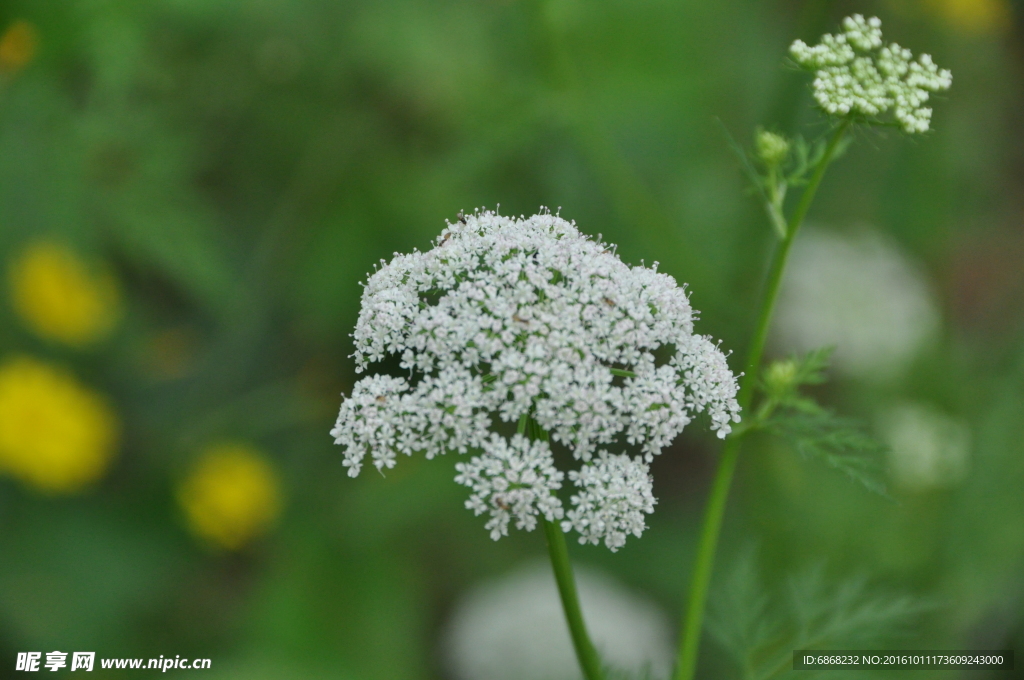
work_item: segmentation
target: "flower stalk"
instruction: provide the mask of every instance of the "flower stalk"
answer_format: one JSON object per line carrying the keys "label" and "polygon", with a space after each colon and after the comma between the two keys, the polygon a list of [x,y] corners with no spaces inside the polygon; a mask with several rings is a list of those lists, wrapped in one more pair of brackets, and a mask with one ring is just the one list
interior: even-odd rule
{"label": "flower stalk", "polygon": [[[692,680],[695,674],[707,597],[720,533],[729,491],[739,455],[744,429],[727,438],[715,475],[702,526],[689,592],[681,635],[675,680]],[[822,179],[852,121],[847,117],[837,126],[806,187],[791,217],[787,222],[785,232],[774,254],[765,286],[759,315],[745,365],[745,373],[741,381],[737,399],[743,411],[747,412],[752,402],[772,316],[791,247],[811,205]]]}
{"label": "flower stalk", "polygon": [[[603,680],[602,666],[596,650],[590,638],[583,618],[571,563],[564,534],[558,522],[543,519],[542,522],[554,574],[567,623],[579,664],[587,680]],[[522,416],[518,423],[517,433],[533,439],[548,440],[547,433],[527,413]]]}
{"label": "flower stalk", "polygon": [[564,534],[558,523],[542,520],[543,527],[547,541],[549,553],[560,597],[578,661],[586,680],[603,680],[603,672],[598,654],[589,636],[583,619],[571,564],[569,560],[567,545]]}

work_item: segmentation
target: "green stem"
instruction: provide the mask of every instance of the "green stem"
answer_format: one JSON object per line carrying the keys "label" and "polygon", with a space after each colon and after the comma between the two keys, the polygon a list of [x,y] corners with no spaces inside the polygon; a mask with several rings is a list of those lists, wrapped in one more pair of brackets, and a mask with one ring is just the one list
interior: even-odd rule
{"label": "green stem", "polygon": [[839,125],[828,144],[797,205],[788,223],[785,237],[775,252],[764,291],[764,296],[754,336],[751,343],[740,392],[738,399],[742,408],[746,408],[752,400],[753,391],[764,350],[769,329],[790,249],[812,203],[824,174],[832,159],[838,146],[850,124],[849,118]]}
{"label": "green stem", "polygon": [[599,656],[589,637],[582,615],[564,534],[557,522],[542,521],[547,540],[550,557],[568,626],[579,663],[587,680],[603,680],[603,674]]}
{"label": "green stem", "polygon": [[[708,589],[712,574],[716,550],[729,491],[736,466],[742,440],[740,433],[727,440],[716,471],[702,526],[681,637],[675,680],[692,680],[695,675]],[[825,172],[850,124],[850,120],[844,120],[835,131],[823,155],[788,222],[785,237],[775,251],[764,290],[760,313],[750,347],[737,399],[742,410],[746,412],[751,404],[769,329],[790,249],[809,209]]]}
{"label": "green stem", "polygon": [[[582,614],[567,546],[564,534],[557,521],[553,522],[541,519],[546,537],[551,561],[564,612],[579,664],[587,680],[603,680],[602,666],[596,650],[588,634]],[[530,439],[547,441],[549,434],[530,416],[528,412],[521,417],[518,428],[519,434],[526,434]]]}

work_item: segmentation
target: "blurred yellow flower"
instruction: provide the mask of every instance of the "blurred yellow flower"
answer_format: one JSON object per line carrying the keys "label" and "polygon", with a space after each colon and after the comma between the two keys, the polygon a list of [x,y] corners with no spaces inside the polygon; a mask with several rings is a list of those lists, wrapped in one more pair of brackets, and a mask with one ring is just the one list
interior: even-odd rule
{"label": "blurred yellow flower", "polygon": [[29,63],[35,55],[38,42],[37,31],[31,23],[23,20],[16,20],[0,36],[0,71],[7,72],[16,72]]}
{"label": "blurred yellow flower", "polygon": [[11,265],[8,276],[14,307],[32,329],[42,337],[57,340],[73,346],[81,346],[100,339],[110,332],[118,319],[120,304],[118,290],[110,274],[91,272],[84,262],[70,249],[54,242],[44,241],[29,246]]}
{"label": "blurred yellow flower", "polygon": [[101,477],[115,452],[119,429],[116,415],[102,396],[85,387],[71,373],[26,356],[8,358],[0,367],[0,469],[28,484],[48,493],[72,493]]}
{"label": "blurred yellow flower", "polygon": [[265,532],[280,513],[282,503],[279,478],[271,464],[253,448],[241,443],[221,443],[208,448],[178,490],[178,499],[194,533],[226,549],[236,550],[253,538]]}
{"label": "blurred yellow flower", "polygon": [[1011,26],[1012,8],[1007,0],[925,0],[930,9],[954,29],[960,32],[977,34],[1003,31]]}

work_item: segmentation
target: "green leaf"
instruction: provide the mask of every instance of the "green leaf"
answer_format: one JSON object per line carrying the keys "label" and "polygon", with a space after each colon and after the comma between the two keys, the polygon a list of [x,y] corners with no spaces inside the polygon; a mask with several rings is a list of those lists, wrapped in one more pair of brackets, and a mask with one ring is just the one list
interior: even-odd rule
{"label": "green leaf", "polygon": [[760,385],[766,396],[756,413],[751,428],[765,430],[783,439],[805,458],[817,458],[871,491],[887,497],[884,484],[879,479],[880,466],[878,459],[886,448],[865,432],[857,421],[839,416],[798,391],[801,386],[823,384],[833,347],[824,347],[801,356],[774,362],[764,370]]}
{"label": "green leaf", "polygon": [[751,183],[752,187],[756,189],[762,196],[765,201],[768,201],[768,197],[765,192],[764,183],[764,179],[761,174],[753,165],[747,152],[735,139],[731,134],[721,119],[716,119],[727,141],[730,150],[735,154],[741,165],[743,171],[747,176]]}
{"label": "green leaf", "polygon": [[836,586],[828,586],[821,564],[808,569],[797,578],[790,578],[788,585],[790,605],[797,627],[796,648],[814,649],[840,644],[876,644],[896,635],[917,616],[933,608],[931,604],[906,595],[894,595],[890,593],[873,592],[867,580],[862,577],[855,577],[842,582]]}
{"label": "green leaf", "polygon": [[770,599],[761,582],[758,574],[755,551],[749,548],[735,562],[732,568],[724,576],[721,584],[712,595],[708,616],[707,627],[709,632],[734,660],[743,671],[742,675],[745,679],[752,677],[759,653],[769,647],[780,635],[784,622],[770,606]]}
{"label": "green leaf", "polygon": [[800,386],[823,384],[827,379],[826,372],[834,347],[824,347],[801,356],[773,362],[764,370],[760,386],[777,405],[788,405],[799,406],[807,400],[799,396],[797,391]]}
{"label": "green leaf", "polygon": [[826,346],[812,351],[806,354],[798,361],[796,381],[797,385],[813,385],[826,383],[827,377],[825,373],[829,365],[831,356],[835,349],[833,346]]}
{"label": "green leaf", "polygon": [[774,591],[767,590],[758,568],[755,551],[749,548],[736,559],[729,570],[716,583],[709,605],[707,630],[738,666],[742,680],[769,680],[791,669],[793,649],[826,649],[881,644],[900,637],[919,616],[933,608],[932,604],[908,595],[883,592],[858,576],[835,583],[829,582],[821,565],[810,567],[794,574],[784,581],[784,586]]}
{"label": "green leaf", "polygon": [[803,457],[817,459],[862,485],[870,491],[888,497],[884,483],[878,478],[882,468],[878,460],[886,447],[866,433],[856,420],[838,416],[808,399],[800,401],[798,407],[782,410],[767,420],[764,426],[767,430],[791,444]]}

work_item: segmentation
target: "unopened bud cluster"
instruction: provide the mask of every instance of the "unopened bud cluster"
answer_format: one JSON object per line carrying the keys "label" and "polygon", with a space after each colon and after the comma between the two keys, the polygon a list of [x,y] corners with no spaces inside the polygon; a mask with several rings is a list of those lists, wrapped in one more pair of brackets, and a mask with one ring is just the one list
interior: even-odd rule
{"label": "unopened bud cluster", "polygon": [[815,72],[814,97],[823,110],[829,114],[841,117],[856,115],[876,119],[889,111],[902,129],[909,133],[926,132],[929,128],[932,110],[926,106],[930,93],[948,90],[953,82],[950,70],[939,69],[927,53],[915,60],[911,51],[896,44],[883,45],[880,19],[876,17],[866,19],[858,14],[844,19],[842,32],[837,35],[825,34],[818,45],[809,46],[799,39],[790,46],[790,54],[799,65]]}
{"label": "unopened bud cluster", "polygon": [[796,384],[797,372],[798,368],[796,362],[790,359],[773,362],[765,372],[764,379],[765,389],[769,395],[780,395],[789,392]]}
{"label": "unopened bud cluster", "polygon": [[789,156],[790,148],[789,141],[784,137],[776,133],[759,129],[755,137],[755,148],[758,160],[768,167],[776,167],[782,165]]}
{"label": "unopened bud cluster", "polygon": [[[409,377],[374,375],[359,380],[343,403],[333,435],[345,449],[345,465],[355,477],[368,455],[379,470],[394,467],[398,454],[423,453],[428,459],[451,450],[477,456],[459,465],[457,481],[473,489],[467,508],[492,516],[486,527],[495,539],[506,533],[511,520],[521,529],[532,530],[540,516],[576,529],[585,543],[604,539],[609,548],[621,547],[627,534],[639,535],[653,503],[648,465],[700,412],[708,415],[711,427],[723,438],[739,418],[736,382],[717,343],[693,332],[694,315],[685,290],[655,268],[624,265],[611,246],[581,234],[575,225],[547,212],[520,220],[485,212],[463,217],[443,231],[431,251],[397,255],[368,279],[355,332],[355,360],[359,372],[390,355],[397,356]],[[554,467],[551,445],[564,446],[583,467],[568,474],[579,491],[572,499],[574,509],[565,513],[556,494],[565,476]],[[513,424],[528,418],[550,436],[551,443],[516,436],[509,440],[491,430],[498,420]],[[608,447],[636,446],[640,456],[611,455]]]}

